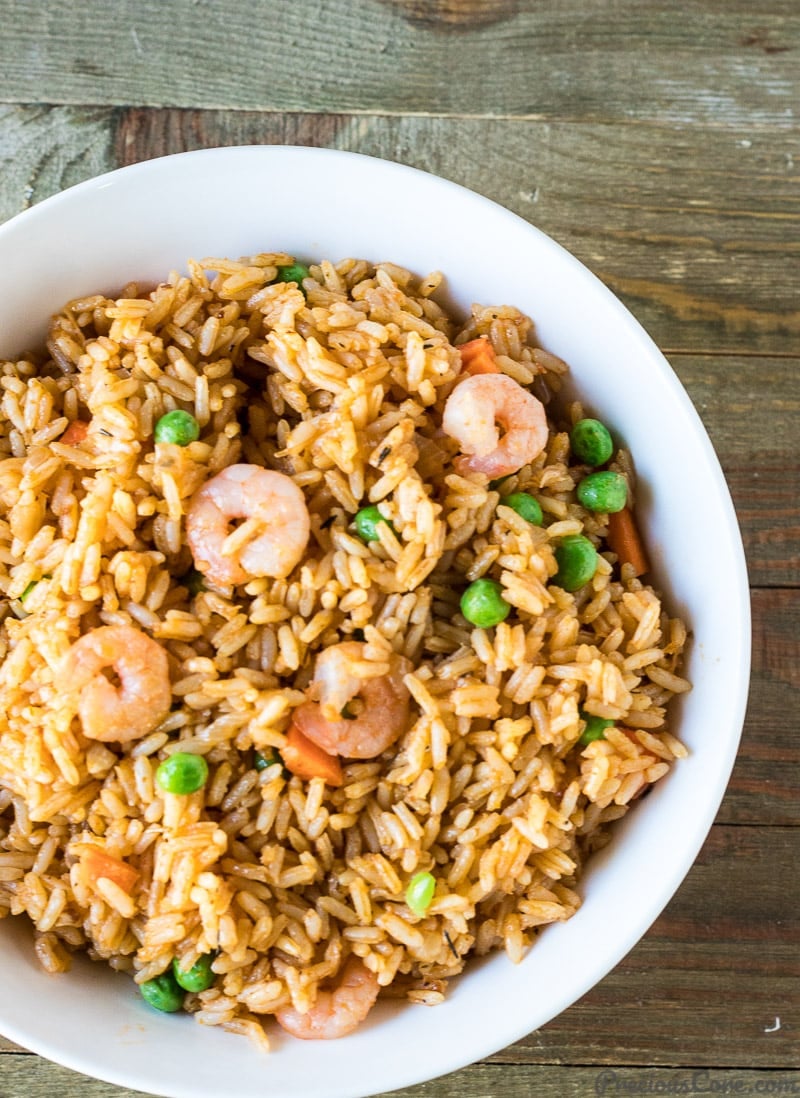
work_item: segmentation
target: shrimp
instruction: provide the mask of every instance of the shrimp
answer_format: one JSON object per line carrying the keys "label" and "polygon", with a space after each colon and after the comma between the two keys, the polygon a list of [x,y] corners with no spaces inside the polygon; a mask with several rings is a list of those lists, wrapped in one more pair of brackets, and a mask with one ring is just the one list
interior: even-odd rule
{"label": "shrimp", "polygon": [[[409,694],[402,677],[411,670],[411,662],[392,653],[389,673],[374,677],[365,677],[357,673],[358,664],[365,664],[364,652],[365,644],[349,641],[325,649],[317,658],[310,696],[320,699],[302,704],[294,711],[293,720],[302,733],[329,754],[358,759],[373,758],[380,754],[399,738],[405,730],[409,707]],[[355,700],[363,711],[351,717],[340,715],[347,705]]]}
{"label": "shrimp", "polygon": [[[510,377],[502,374],[485,374],[466,377],[456,387],[446,401],[442,424],[444,432],[456,440],[466,455],[456,459],[455,465],[459,473],[479,472],[492,477],[504,476],[516,471],[536,458],[547,445],[548,429],[545,410],[541,402]],[[506,430],[501,438],[497,423]]]}
{"label": "shrimp", "polygon": [[[186,535],[197,569],[213,583],[222,586],[242,584],[255,577],[285,578],[303,557],[310,533],[309,515],[302,490],[287,475],[248,464],[237,464],[228,467],[207,482],[195,495],[189,505],[186,517]],[[231,522],[238,519],[246,520],[237,530],[232,529]]]}
{"label": "shrimp", "polygon": [[[67,652],[58,670],[56,681],[61,690],[79,695],[78,710],[84,736],[94,740],[125,743],[142,738],[154,729],[169,713],[172,698],[167,655],[163,647],[149,636],[129,625],[100,626],[79,638]],[[114,672],[120,681],[118,687],[103,673],[107,670]]]}
{"label": "shrimp", "polygon": [[379,994],[378,978],[358,958],[351,956],[344,965],[338,982],[333,989],[318,991],[315,1003],[305,1014],[293,1007],[285,1007],[276,1011],[275,1016],[281,1027],[293,1036],[300,1039],[335,1039],[353,1032],[366,1017],[373,1006]]}

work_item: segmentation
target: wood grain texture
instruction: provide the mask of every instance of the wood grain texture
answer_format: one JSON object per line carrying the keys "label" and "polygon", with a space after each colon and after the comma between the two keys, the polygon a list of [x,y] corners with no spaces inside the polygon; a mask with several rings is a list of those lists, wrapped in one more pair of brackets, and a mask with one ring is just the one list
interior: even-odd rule
{"label": "wood grain texture", "polygon": [[[436,1095],[457,1095],[461,1098],[485,1098],[489,1095],[501,1095],[505,1098],[589,1098],[598,1094],[611,1098],[618,1095],[713,1093],[792,1095],[800,1092],[800,1071],[773,1072],[748,1070],[693,1069],[564,1067],[557,1065],[502,1064],[484,1062],[445,1076],[428,1084],[399,1089],[374,1098],[431,1098]],[[121,1088],[82,1076],[61,1067],[19,1053],[6,1056],[3,1061],[2,1093],[10,1098],[48,1098],[80,1092],[81,1098],[145,1098],[142,1092]],[[265,1067],[265,1087],[269,1087],[269,1071]]]}
{"label": "wood grain texture", "polygon": [[121,0],[52,0],[46,4],[20,0],[0,0],[2,98],[8,101],[114,105],[191,106],[260,109],[519,116],[590,120],[631,119],[692,123],[792,126],[800,15],[794,0],[770,0],[768,10],[755,9],[747,0],[688,0],[679,7],[661,0],[618,0],[612,5],[574,0],[521,0],[517,3],[401,0],[311,0],[297,5],[273,0],[180,0],[146,7]]}
{"label": "wood grain texture", "polygon": [[505,205],[561,242],[618,293],[660,345],[670,352],[705,351],[784,355],[800,348],[800,312],[794,287],[800,282],[800,134],[786,131],[753,138],[750,130],[527,122],[460,119],[200,111],[164,111],[22,107],[0,107],[0,163],[7,173],[0,188],[0,209],[5,217],[71,183],[109,168],[188,149],[247,143],[289,143],[330,146],[401,161],[457,181]]}
{"label": "wood grain texture", "polygon": [[[501,203],[558,240],[617,292],[662,346],[672,350],[740,350],[782,353],[800,343],[800,312],[793,286],[800,277],[800,133],[779,131],[755,137],[750,127],[741,131],[708,127],[584,124],[429,117],[379,116],[338,117],[334,141],[326,118],[323,129],[310,117],[303,128],[304,141],[400,161],[458,182]],[[287,122],[257,113],[195,112],[155,112],[136,110],[121,113],[116,158],[123,163],[192,148],[286,140],[281,133]]]}
{"label": "wood grain texture", "polygon": [[111,169],[114,165],[112,157],[113,135],[113,111],[105,108],[54,108],[0,104],[0,222],[69,186]]}
{"label": "wood grain texture", "polygon": [[796,425],[800,419],[800,363],[795,357],[773,358],[754,356],[671,354],[670,360],[702,419],[718,455],[730,489],[743,536],[751,584],[765,587],[800,586],[800,517],[797,504],[800,497],[800,452],[796,440]]}
{"label": "wood grain texture", "polygon": [[[717,818],[721,823],[800,826],[800,742],[795,714],[800,713],[800,591],[775,589],[752,591],[753,655],[749,703],[740,748],[728,788]],[[714,735],[713,721],[709,721],[709,734]]]}

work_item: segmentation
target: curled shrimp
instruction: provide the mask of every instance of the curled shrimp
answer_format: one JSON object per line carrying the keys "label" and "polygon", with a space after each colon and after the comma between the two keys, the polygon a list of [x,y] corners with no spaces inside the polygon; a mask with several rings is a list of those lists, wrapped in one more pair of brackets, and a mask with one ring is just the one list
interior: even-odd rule
{"label": "curled shrimp", "polygon": [[[303,556],[310,532],[309,516],[302,490],[287,475],[248,464],[237,464],[228,467],[208,481],[193,497],[186,514],[186,535],[197,569],[213,583],[223,586],[242,584],[255,577],[283,578],[289,574]],[[230,524],[236,520],[244,520],[236,530]]]}
{"label": "curled shrimp", "polygon": [[[409,707],[409,694],[402,677],[411,670],[410,661],[393,653],[389,659],[389,673],[371,677],[362,674],[369,667],[364,657],[365,644],[349,641],[324,649],[317,658],[310,694],[320,700],[306,702],[293,711],[294,722],[303,734],[329,754],[358,759],[373,758],[380,754],[399,738],[405,730]],[[351,716],[341,715],[348,705],[362,710]]]}
{"label": "curled shrimp", "polygon": [[[142,738],[154,729],[169,713],[171,702],[171,688],[167,656],[163,646],[130,625],[100,626],[79,638],[65,655],[58,672],[57,683],[61,689],[78,694],[78,712],[84,735],[93,740],[124,743]],[[104,672],[113,672],[120,682],[117,687]]]}
{"label": "curled shrimp", "polygon": [[[446,401],[442,424],[443,430],[458,442],[466,455],[456,459],[456,469],[461,473],[477,472],[493,477],[504,476],[516,471],[536,458],[547,445],[548,431],[545,409],[541,402],[510,377],[502,374],[484,374],[466,377],[458,384]],[[498,423],[505,431],[501,438]]]}
{"label": "curled shrimp", "polygon": [[378,979],[358,958],[351,956],[344,965],[338,983],[332,989],[319,991],[315,1003],[307,1012],[303,1013],[293,1007],[287,1007],[277,1010],[275,1016],[281,1027],[293,1036],[300,1039],[335,1039],[353,1032],[366,1017],[376,1001],[379,991]]}

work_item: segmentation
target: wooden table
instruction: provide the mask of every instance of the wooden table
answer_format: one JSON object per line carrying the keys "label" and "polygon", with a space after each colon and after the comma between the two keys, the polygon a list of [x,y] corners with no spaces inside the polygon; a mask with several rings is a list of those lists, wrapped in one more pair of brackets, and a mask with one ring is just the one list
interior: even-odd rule
{"label": "wooden table", "polygon": [[[549,1096],[678,1093],[800,1094],[800,886],[800,801],[796,768],[800,757],[800,486],[799,467],[800,271],[800,4],[795,0],[307,0],[291,4],[268,0],[0,0],[0,221],[70,184],[117,166],[189,148],[246,143],[295,143],[355,150],[411,164],[463,183],[511,208],[563,243],[621,297],[665,351],[703,418],[726,472],[742,526],[752,583],[754,660],[750,706],[738,762],[712,833],[680,891],[640,944],[604,981],[560,1017],[488,1060],[402,1095]],[[0,1040],[0,1096],[18,1098],[78,1092],[90,1098],[132,1096],[131,1092],[80,1077]]]}

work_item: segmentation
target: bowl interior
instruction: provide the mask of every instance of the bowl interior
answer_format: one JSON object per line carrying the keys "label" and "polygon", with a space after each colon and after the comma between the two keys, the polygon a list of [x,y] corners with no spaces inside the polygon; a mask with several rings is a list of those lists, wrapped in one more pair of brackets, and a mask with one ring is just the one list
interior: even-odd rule
{"label": "bowl interior", "polygon": [[692,754],[622,822],[611,845],[592,863],[581,887],[585,905],[569,923],[548,928],[520,966],[499,955],[469,967],[433,1014],[420,1007],[379,1007],[360,1031],[342,1041],[305,1046],[274,1031],[275,1053],[266,1060],[243,1039],[147,1009],[126,979],[82,960],[67,977],[48,977],[37,968],[27,928],[10,919],[0,923],[5,992],[0,1006],[0,1030],[38,1053],[105,1080],[176,1098],[207,1098],[224,1092],[247,1098],[266,1093],[333,1098],[377,1093],[431,1078],[494,1052],[548,1021],[600,980],[638,940],[680,884],[709,830],[729,777],[741,730],[749,671],[749,599],[741,541],[727,488],[712,447],[688,398],[664,358],[628,312],[578,261],[526,222],[472,192],[416,170],[352,154],[303,148],[261,146],[193,153],[140,164],[72,188],[0,227],[0,355],[10,355],[41,341],[49,314],[72,296],[115,289],[132,279],[156,281],[191,257],[234,256],[281,249],[303,258],[356,256],[398,262],[418,273],[444,270],[450,299],[465,312],[472,302],[516,304],[534,318],[540,343],[569,361],[581,399],[631,448],[639,477],[639,508],[659,584],[669,593],[669,607],[689,620],[693,635],[688,671],[695,689],[681,701],[674,724]]}

